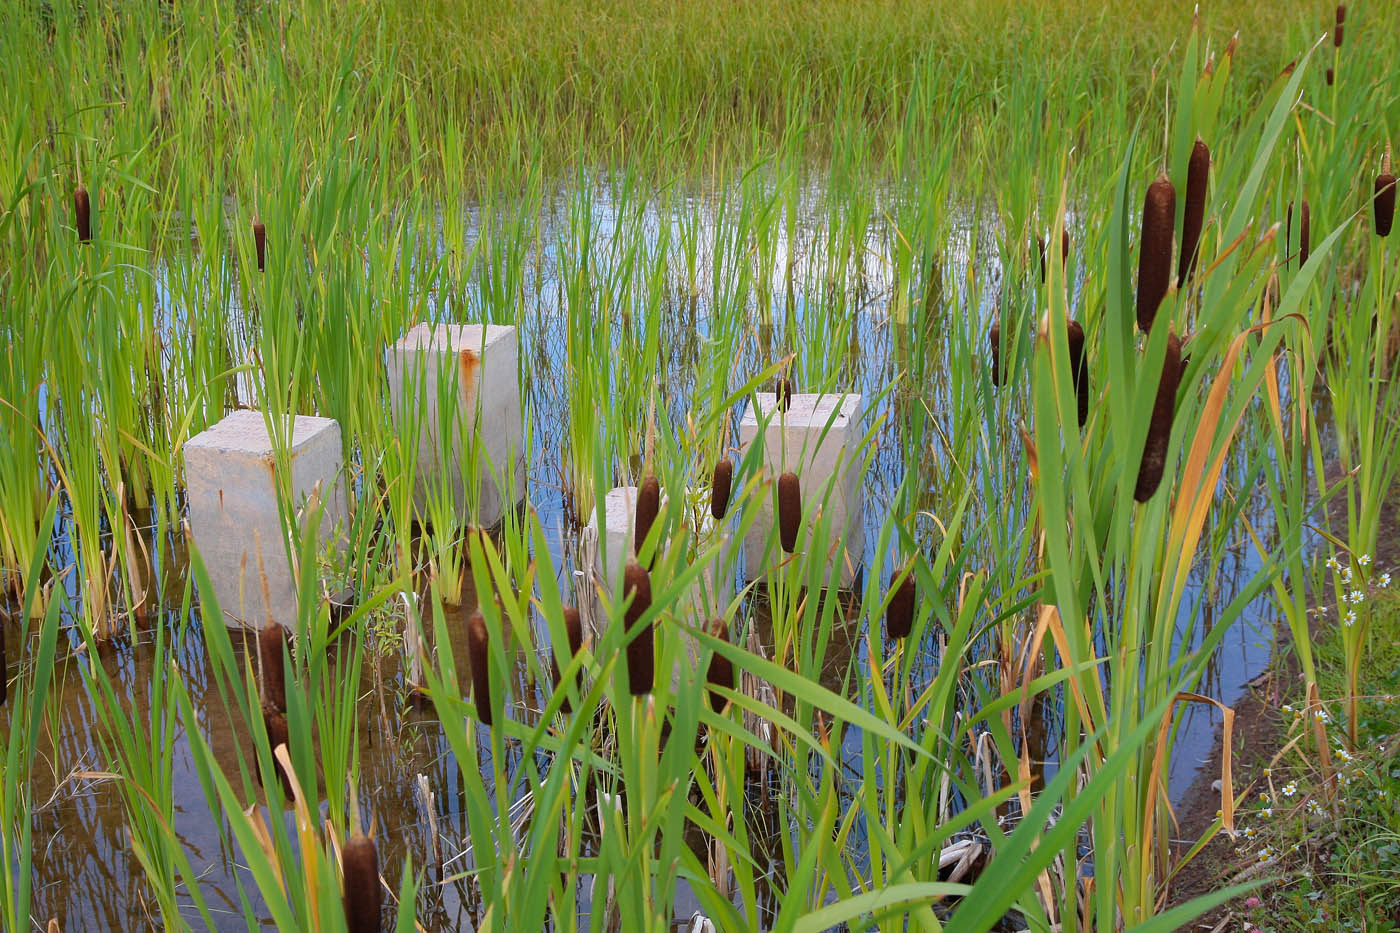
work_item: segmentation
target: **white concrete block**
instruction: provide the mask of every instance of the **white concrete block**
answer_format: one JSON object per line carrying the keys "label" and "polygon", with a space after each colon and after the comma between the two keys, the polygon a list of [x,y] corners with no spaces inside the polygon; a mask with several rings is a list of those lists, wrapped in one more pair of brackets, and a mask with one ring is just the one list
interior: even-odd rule
{"label": "white concrete block", "polygon": [[[185,443],[184,452],[190,528],[223,612],[229,622],[260,629],[271,620],[294,630],[297,616],[296,586],[277,506],[274,447],[263,412],[239,409]],[[324,505],[316,534],[319,548],[335,534],[344,535],[349,518],[342,468],[341,431],[336,420],[297,415],[282,439],[288,446],[292,507],[302,509],[315,489]]]}
{"label": "white concrete block", "polygon": [[[431,489],[449,497],[458,519],[488,528],[500,521],[506,509],[516,506],[525,494],[524,445],[516,327],[502,325],[419,324],[385,352],[393,418],[400,433],[418,434],[415,504],[423,518]],[[469,470],[469,457],[474,445],[477,451],[476,471]],[[440,452],[445,445],[451,454],[444,464]],[[438,442],[444,436],[451,446]]]}
{"label": "white concrete block", "polygon": [[839,545],[830,558],[838,564],[839,572],[832,575],[841,587],[851,586],[864,555],[863,497],[863,454],[858,445],[861,439],[861,396],[857,394],[792,394],[788,411],[777,411],[775,393],[758,393],[739,423],[741,458],[754,443],[762,448],[762,465],[766,486],[748,507],[760,510],[744,540],[745,574],[754,580],[786,556],[778,542],[774,526],[773,486],[781,474],[790,470],[799,477],[805,521],[798,535],[797,552],[805,550],[812,527],[829,511],[831,543]]}

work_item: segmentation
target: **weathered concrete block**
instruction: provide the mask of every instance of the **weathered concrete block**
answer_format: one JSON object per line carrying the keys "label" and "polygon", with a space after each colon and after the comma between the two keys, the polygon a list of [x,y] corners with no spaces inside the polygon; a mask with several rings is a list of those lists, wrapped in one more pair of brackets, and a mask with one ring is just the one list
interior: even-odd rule
{"label": "weathered concrete block", "polygon": [[[423,515],[432,489],[448,497],[459,519],[488,527],[498,523],[507,508],[518,504],[525,492],[522,408],[518,366],[518,339],[515,327],[502,325],[422,324],[414,328],[385,352],[393,418],[399,432],[418,434],[415,505]],[[445,448],[451,453],[444,463],[441,451]],[[474,449],[476,471],[469,470]]]}
{"label": "weathered concrete block", "polygon": [[[190,528],[227,621],[260,629],[271,621],[295,630],[297,615],[297,589],[277,507],[274,446],[262,412],[239,409],[185,443],[184,452]],[[285,436],[293,508],[302,509],[315,489],[324,505],[316,532],[318,548],[338,532],[343,535],[349,514],[343,480],[341,430],[333,419],[297,415]]]}
{"label": "weathered concrete block", "polygon": [[[599,591],[612,595],[623,574],[628,558],[634,555],[634,530],[637,486],[615,487],[607,493],[602,503],[603,527],[599,523],[599,514],[596,508],[580,538],[580,567],[584,577],[580,591],[580,609],[586,629],[595,639],[606,622],[602,600],[597,595]],[[734,588],[727,536],[722,538],[718,556],[702,570],[700,578],[691,589],[688,603],[682,610],[692,617],[686,621],[698,625],[718,614],[731,599]],[[713,535],[723,535],[722,529],[716,529],[708,519],[700,530],[701,540],[707,543],[702,552],[713,545]],[[666,502],[663,494],[661,507],[664,514]]]}
{"label": "weathered concrete block", "polygon": [[[782,473],[790,471],[798,475],[805,520],[798,536],[797,553],[806,550],[812,529],[829,512],[831,544],[839,544],[831,558],[837,565],[833,577],[841,587],[851,586],[864,554],[863,499],[863,456],[859,449],[861,396],[857,394],[792,394],[788,410],[778,411],[775,393],[756,393],[755,402],[750,404],[739,424],[740,447],[745,454],[753,444],[760,444],[765,482],[774,483]],[[754,580],[785,556],[773,534],[774,510],[771,492],[766,489],[748,507],[760,510],[744,539],[745,574]]]}

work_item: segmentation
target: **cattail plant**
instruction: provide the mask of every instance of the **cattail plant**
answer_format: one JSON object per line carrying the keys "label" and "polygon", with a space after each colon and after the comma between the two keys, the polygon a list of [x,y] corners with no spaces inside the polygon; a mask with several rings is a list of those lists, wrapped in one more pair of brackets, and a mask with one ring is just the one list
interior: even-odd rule
{"label": "cattail plant", "polygon": [[354,834],[342,846],[343,903],[348,933],[381,933],[381,906],[382,894],[379,876],[377,850],[374,841],[361,834]]}
{"label": "cattail plant", "polygon": [[272,622],[258,631],[258,647],[261,676],[262,695],[263,701],[282,713],[287,711],[284,659],[284,647],[287,641],[285,628],[278,623]]}
{"label": "cattail plant", "polygon": [[468,620],[467,627],[468,652],[473,684],[472,693],[476,706],[479,721],[489,727],[493,726],[490,689],[490,652],[489,637],[484,617],[478,609],[472,613]]}
{"label": "cattail plant", "polygon": [[784,376],[777,381],[775,392],[776,398],[775,403],[778,411],[785,412],[790,408],[793,391],[792,381],[788,377]]}
{"label": "cattail plant", "polygon": [[[731,660],[716,651],[712,656],[707,671],[706,679],[710,687],[708,693],[713,710],[717,713],[721,713],[729,700],[715,689],[719,686],[733,691],[735,684],[734,670]],[[720,641],[728,642],[729,638],[727,623],[721,618],[714,618],[707,625],[708,634]]]}
{"label": "cattail plant", "polygon": [[91,226],[91,210],[89,193],[80,183],[74,192],[75,223],[79,241],[83,243],[90,242],[92,237]]}
{"label": "cattail plant", "polygon": [[654,475],[649,475],[643,479],[638,489],[635,511],[633,535],[634,553],[640,558],[643,546],[649,536],[659,512],[659,483]]}
{"label": "cattail plant", "polygon": [[1392,227],[1395,209],[1396,179],[1391,170],[1391,154],[1388,147],[1382,158],[1380,174],[1376,178],[1373,205],[1375,232],[1380,237],[1388,237]]}
{"label": "cattail plant", "polygon": [[1061,257],[1063,266],[1067,266],[1068,258],[1070,250],[1070,237],[1067,229],[1062,228],[1061,245]]}
{"label": "cattail plant", "polygon": [[778,519],[781,545],[784,551],[790,554],[795,551],[802,512],[800,484],[797,475],[790,471],[782,474],[779,478],[777,487],[778,505]]}
{"label": "cattail plant", "polygon": [[892,590],[886,613],[886,634],[889,639],[902,640],[908,637],[912,629],[916,597],[916,586],[912,563],[905,568],[908,572],[902,581],[899,581],[900,570],[891,579]]}
{"label": "cattail plant", "polygon": [[1325,71],[1325,77],[1326,85],[1330,87],[1334,85],[1335,77],[1334,68],[1328,67]]}
{"label": "cattail plant", "polygon": [[1135,500],[1140,503],[1148,501],[1158,489],[1165,469],[1166,458],[1174,417],[1175,401],[1182,370],[1181,344],[1175,333],[1169,333],[1166,350],[1134,493]]}
{"label": "cattail plant", "polygon": [[1067,323],[1067,340],[1071,372],[1076,396],[1078,425],[1082,428],[1087,420],[1089,401],[1089,382],[1087,368],[1087,355],[1085,351],[1085,334],[1081,324],[1070,319]]}
{"label": "cattail plant", "polygon": [[626,630],[630,637],[626,650],[629,690],[634,697],[651,693],[654,686],[654,638],[651,622],[633,632],[651,604],[649,573],[634,560],[629,560],[624,571],[624,589],[628,603],[625,615]]}
{"label": "cattail plant", "polygon": [[1344,38],[1344,22],[1340,20],[1335,24],[1333,37],[1334,41],[1334,47],[1338,49],[1342,46]]}
{"label": "cattail plant", "polygon": [[[1309,256],[1310,242],[1310,209],[1308,201],[1304,199],[1301,203],[1301,209],[1299,215],[1299,245],[1298,254],[1300,266],[1305,265]],[[1287,212],[1286,235],[1287,240],[1291,243],[1291,236],[1294,204],[1290,201]]]}
{"label": "cattail plant", "polygon": [[259,220],[255,218],[252,223],[252,229],[254,238],[257,266],[259,272],[264,271],[265,265],[266,233],[264,224]]}
{"label": "cattail plant", "polygon": [[991,379],[992,385],[998,387],[1002,385],[1004,376],[1001,352],[1002,346],[1000,325],[998,320],[994,320],[989,331],[989,338],[991,345]]}
{"label": "cattail plant", "polygon": [[[272,767],[278,777],[285,795],[290,797],[292,793],[291,781],[281,762],[276,759],[275,752],[280,745],[289,747],[289,728],[287,720],[283,712],[278,710],[269,704],[263,703],[262,708],[264,727],[268,740],[270,751],[274,753]],[[259,781],[266,787],[266,782],[259,771]]]}
{"label": "cattail plant", "polygon": [[1175,215],[1175,188],[1163,172],[1149,187],[1145,197],[1140,248],[1139,273],[1137,296],[1137,321],[1139,329],[1145,332],[1150,330],[1157,311],[1169,288],[1173,230]]}
{"label": "cattail plant", "polygon": [[1040,276],[1042,285],[1046,280],[1047,274],[1046,242],[1043,236],[1038,235],[1036,236],[1040,265]]}
{"label": "cattail plant", "polygon": [[716,464],[712,473],[711,490],[711,514],[716,521],[721,521],[725,516],[732,491],[733,463],[726,457],[722,457]]}
{"label": "cattail plant", "polygon": [[[576,657],[582,646],[582,631],[580,613],[575,607],[566,607],[563,611],[563,620],[568,646],[568,659]],[[562,676],[557,649],[552,660],[553,681],[556,692],[560,690]],[[566,714],[571,713],[571,703],[566,695],[561,702],[561,710]],[[580,670],[575,682],[581,691],[582,678]]]}
{"label": "cattail plant", "polygon": [[1204,223],[1206,195],[1210,164],[1209,148],[1199,137],[1194,144],[1188,165],[1181,250],[1178,265],[1178,287],[1182,287],[1192,275],[1196,264],[1200,239]]}

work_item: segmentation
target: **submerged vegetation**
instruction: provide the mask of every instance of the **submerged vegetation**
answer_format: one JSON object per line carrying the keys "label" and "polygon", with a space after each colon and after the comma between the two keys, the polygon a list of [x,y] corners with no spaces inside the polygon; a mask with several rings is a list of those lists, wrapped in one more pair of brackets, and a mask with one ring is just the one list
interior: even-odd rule
{"label": "submerged vegetation", "polygon": [[[1185,854],[1173,846],[1172,776],[1192,703],[1218,706],[1231,743],[1219,646],[1241,625],[1281,620],[1302,675],[1300,726],[1288,752],[1330,802],[1346,756],[1374,733],[1369,607],[1342,607],[1320,672],[1309,619],[1341,579],[1370,581],[1400,458],[1392,147],[1400,130],[1400,14],[1379,0],[1278,13],[1276,4],[1123,3],[1089,15],[1066,2],[507,3],[43,1],[0,8],[0,348],[0,577],[4,663],[1,924],[6,928],[534,929],[897,929],[1170,930],[1242,891],[1230,886],[1177,898],[1172,882],[1211,837],[1236,835],[1241,790],[1225,757],[1217,820]],[[184,444],[238,408],[260,411],[274,452],[266,462],[282,533],[262,548],[239,607],[217,606],[206,560],[193,545]],[[423,323],[514,326],[524,488],[453,386],[491,373],[487,347],[399,376],[386,351]],[[814,452],[747,444],[740,419],[766,398],[757,430],[781,432],[804,394],[861,396],[834,478],[813,476]],[[344,480],[293,495],[291,414],[338,422]],[[632,487],[634,527],[611,578],[594,572],[608,529],[588,526],[615,487]],[[267,605],[266,565],[292,567],[296,607]],[[253,636],[224,625],[220,609],[294,618]]]}

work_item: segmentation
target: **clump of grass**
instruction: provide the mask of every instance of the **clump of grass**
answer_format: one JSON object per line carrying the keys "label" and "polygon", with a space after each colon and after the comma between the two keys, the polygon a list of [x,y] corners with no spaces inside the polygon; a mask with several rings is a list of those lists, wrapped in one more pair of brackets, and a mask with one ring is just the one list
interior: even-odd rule
{"label": "clump of grass", "polygon": [[1148,501],[1155,493],[1160,485],[1165,468],[1166,456],[1175,414],[1175,401],[1182,368],[1181,343],[1175,333],[1169,333],[1166,350],[1134,493],[1135,500],[1140,503]]}
{"label": "clump of grass", "polygon": [[711,515],[717,521],[721,521],[725,517],[732,492],[733,464],[727,457],[722,457],[716,464],[712,473],[711,488]]}
{"label": "clump of grass", "polygon": [[343,902],[348,933],[378,933],[381,929],[381,888],[379,878],[377,848],[373,840],[362,834],[356,834],[345,842],[342,850]]}
{"label": "clump of grass", "polygon": [[467,627],[468,652],[473,684],[473,699],[476,705],[478,718],[480,722],[489,727],[493,725],[493,716],[491,707],[490,648],[488,631],[483,614],[479,610],[473,612],[468,620]]}
{"label": "clump of grass", "polygon": [[629,638],[626,650],[629,691],[634,697],[651,693],[654,688],[654,637],[652,624],[648,623],[633,631],[651,606],[651,591],[649,574],[636,560],[629,560],[624,572],[624,591],[628,603],[625,615],[625,623]]}
{"label": "clump of grass", "polygon": [[75,223],[79,241],[85,243],[90,241],[92,237],[91,228],[91,209],[89,192],[80,183],[74,191],[74,201]]}
{"label": "clump of grass", "polygon": [[782,474],[779,478],[777,487],[778,507],[778,520],[781,546],[786,553],[791,554],[795,551],[802,511],[800,485],[799,480],[795,473],[790,471]]}
{"label": "clump of grass", "polygon": [[[717,713],[721,713],[729,700],[715,688],[719,686],[733,691],[735,684],[733,664],[729,658],[717,652],[712,655],[707,671],[706,680],[710,687],[708,694],[712,708]],[[729,638],[728,626],[724,618],[714,618],[707,625],[707,633],[721,641],[728,642]]]}
{"label": "clump of grass", "polygon": [[[563,620],[570,659],[576,657],[582,646],[582,628],[580,614],[576,607],[565,607],[563,611]],[[552,672],[554,687],[557,692],[560,688],[562,677],[557,650],[552,662]],[[561,701],[561,709],[566,715],[572,711],[570,699],[566,696]],[[576,684],[581,687],[582,675],[581,670],[576,677]]]}
{"label": "clump of grass", "polygon": [[1141,233],[1137,298],[1137,321],[1139,329],[1146,333],[1150,330],[1157,311],[1169,288],[1172,245],[1175,216],[1175,188],[1163,172],[1149,187],[1145,197]]}
{"label": "clump of grass", "polygon": [[643,480],[638,489],[635,511],[633,541],[635,555],[641,557],[644,544],[646,543],[659,512],[660,504],[659,482],[654,475],[648,475]]}
{"label": "clump of grass", "polygon": [[1396,188],[1396,178],[1391,170],[1391,155],[1388,149],[1382,159],[1380,174],[1376,177],[1373,204],[1373,211],[1375,231],[1378,236],[1384,238],[1388,236],[1392,228],[1395,210]]}
{"label": "clump of grass", "polygon": [[1204,223],[1205,207],[1210,165],[1210,152],[1206,144],[1198,137],[1194,144],[1188,163],[1181,250],[1178,266],[1178,287],[1182,286],[1190,279],[1196,265],[1200,239]]}

